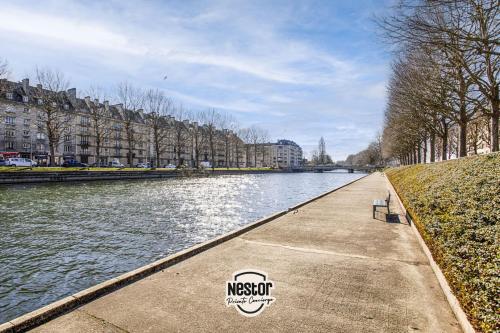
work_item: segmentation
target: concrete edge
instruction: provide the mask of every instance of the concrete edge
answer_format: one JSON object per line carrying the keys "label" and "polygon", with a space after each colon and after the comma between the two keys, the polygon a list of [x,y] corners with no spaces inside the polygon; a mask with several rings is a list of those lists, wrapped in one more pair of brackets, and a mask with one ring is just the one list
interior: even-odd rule
{"label": "concrete edge", "polygon": [[350,185],[370,175],[366,175],[300,203],[291,207],[286,210],[280,211],[237,229],[186,249],[116,277],[108,280],[64,298],[4,323],[0,325],[0,333],[13,333],[22,332],[32,329],[75,309],[104,295],[117,290],[139,280],[194,256],[218,245],[241,235],[303,206]]}
{"label": "concrete edge", "polygon": [[[414,221],[408,221],[412,229],[415,234],[420,245],[429,261],[431,267],[448,302],[452,310],[462,329],[466,333],[476,333],[476,332],[462,308],[458,300],[453,293],[443,273],[438,265],[435,261],[430,251],[420,233],[413,222]],[[411,219],[411,215],[406,209],[400,198],[398,193],[387,176],[385,176],[388,185],[395,194],[395,196],[401,207],[406,217]]]}

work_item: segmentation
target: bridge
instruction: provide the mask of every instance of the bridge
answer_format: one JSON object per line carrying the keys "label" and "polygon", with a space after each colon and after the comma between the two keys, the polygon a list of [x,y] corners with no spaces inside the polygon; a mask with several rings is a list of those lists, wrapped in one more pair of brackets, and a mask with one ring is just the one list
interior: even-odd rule
{"label": "bridge", "polygon": [[341,170],[345,170],[349,173],[354,173],[354,171],[367,172],[372,172],[384,168],[384,166],[366,165],[363,166],[359,165],[351,165],[347,166],[334,164],[329,164],[327,165],[305,166],[298,167],[291,170],[294,172],[314,172],[321,173],[327,171]]}

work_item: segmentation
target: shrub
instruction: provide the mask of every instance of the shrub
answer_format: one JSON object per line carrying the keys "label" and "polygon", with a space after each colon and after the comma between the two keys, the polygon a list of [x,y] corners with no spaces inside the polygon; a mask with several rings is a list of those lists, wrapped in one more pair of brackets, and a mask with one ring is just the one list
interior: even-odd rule
{"label": "shrub", "polygon": [[500,241],[500,153],[486,155],[470,157],[433,164],[408,166],[389,169],[386,173],[408,211],[412,217],[416,226],[444,274],[455,295],[475,328],[483,332],[500,332],[500,309],[499,305],[500,285]]}

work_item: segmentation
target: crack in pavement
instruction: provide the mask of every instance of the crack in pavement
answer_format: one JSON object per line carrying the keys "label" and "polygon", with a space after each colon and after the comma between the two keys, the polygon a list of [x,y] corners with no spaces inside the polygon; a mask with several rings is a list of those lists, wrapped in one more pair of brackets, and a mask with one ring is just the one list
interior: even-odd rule
{"label": "crack in pavement", "polygon": [[75,310],[76,311],[80,312],[92,318],[105,324],[113,327],[117,329],[122,332],[126,333],[130,333],[130,331],[128,331],[119,326],[116,325],[102,318],[96,316],[80,308]]}
{"label": "crack in pavement", "polygon": [[248,243],[265,246],[278,247],[290,250],[308,253],[312,253],[321,254],[342,256],[354,258],[359,259],[368,259],[380,261],[394,261],[416,266],[426,265],[429,266],[429,264],[416,261],[411,261],[398,259],[386,258],[379,258],[361,255],[343,253],[325,250],[309,248],[298,247],[280,244],[273,243],[269,243],[246,239],[241,237],[239,238]]}

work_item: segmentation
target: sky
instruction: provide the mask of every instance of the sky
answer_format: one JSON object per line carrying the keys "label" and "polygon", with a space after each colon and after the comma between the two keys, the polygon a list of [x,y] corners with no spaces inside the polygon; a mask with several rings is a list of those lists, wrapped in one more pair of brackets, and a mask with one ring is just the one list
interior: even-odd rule
{"label": "sky", "polygon": [[10,79],[33,78],[35,66],[62,71],[81,95],[91,86],[103,87],[111,97],[118,83],[126,81],[144,89],[155,88],[161,89],[178,104],[194,112],[214,108],[237,119],[241,127],[256,125],[269,131],[271,140],[290,139],[301,145],[307,158],[316,149],[321,136],[325,138],[327,151],[336,161],[365,148],[382,126],[386,95],[385,86],[388,79],[390,55],[380,40],[374,17],[385,15],[393,0],[320,1],[308,0],[262,1],[258,0],[168,1],[128,1],[30,0],[18,1],[0,0],[0,57],[7,59],[12,73]]}

